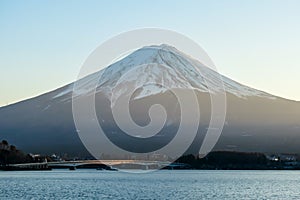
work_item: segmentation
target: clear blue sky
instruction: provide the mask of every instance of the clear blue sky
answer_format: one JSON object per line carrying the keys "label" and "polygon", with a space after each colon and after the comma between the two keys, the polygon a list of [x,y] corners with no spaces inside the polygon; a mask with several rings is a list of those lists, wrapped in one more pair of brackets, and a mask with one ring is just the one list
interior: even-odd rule
{"label": "clear blue sky", "polygon": [[133,1],[75,1],[68,0],[62,1],[30,1],[0,0],[0,66],[1,72],[0,97],[0,106],[41,94],[64,85],[75,80],[82,64],[89,54],[100,44],[107,39],[121,32],[144,27],[154,27],[170,29],[186,35],[202,46],[213,60],[221,73],[239,82],[270,93],[295,100],[300,100],[300,8],[300,1],[253,0],[245,1],[216,0],[212,1],[177,1],[173,0],[157,1],[153,0],[145,1],[139,0]]}

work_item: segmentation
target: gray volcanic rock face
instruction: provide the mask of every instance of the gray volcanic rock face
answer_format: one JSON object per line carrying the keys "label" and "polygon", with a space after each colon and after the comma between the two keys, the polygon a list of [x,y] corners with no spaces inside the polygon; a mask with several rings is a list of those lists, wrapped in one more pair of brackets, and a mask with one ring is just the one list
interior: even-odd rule
{"label": "gray volcanic rock face", "polygon": [[[145,47],[136,51],[119,61],[111,65],[106,69],[83,78],[80,82],[82,89],[75,96],[81,98],[90,93],[89,83],[102,75],[96,90],[96,107],[98,119],[110,140],[126,149],[132,148],[131,143],[140,140],[136,138],[132,138],[122,132],[115,123],[111,111],[111,106],[117,98],[125,94],[130,87],[140,87],[131,98],[130,105],[131,116],[136,123],[143,126],[148,124],[150,119],[148,113],[150,106],[156,103],[162,104],[165,108],[168,115],[167,121],[164,127],[156,136],[155,144],[139,143],[144,148],[136,147],[137,153],[141,150],[150,151],[165,145],[173,138],[180,123],[180,106],[177,99],[172,92],[165,88],[159,86],[162,84],[174,89],[183,94],[195,91],[198,99],[201,115],[197,137],[189,149],[187,153],[197,153],[207,129],[211,115],[210,97],[206,86],[208,80],[216,92],[220,89],[214,81],[219,74],[172,47],[164,45],[157,46]],[[276,97],[261,91],[240,84],[226,77],[222,76],[227,96],[227,113],[225,127],[214,150],[228,150],[243,151],[300,153],[300,103]],[[74,123],[72,113],[72,95],[73,83],[52,92],[8,106],[0,108],[0,137],[7,140],[27,152],[42,153],[67,153],[74,156],[85,156],[89,155],[79,138]],[[122,76],[131,70],[135,70],[130,79],[122,79]],[[195,72],[193,65],[198,66],[207,79]],[[158,64],[152,67],[151,63]],[[141,69],[141,65],[146,66]]]}

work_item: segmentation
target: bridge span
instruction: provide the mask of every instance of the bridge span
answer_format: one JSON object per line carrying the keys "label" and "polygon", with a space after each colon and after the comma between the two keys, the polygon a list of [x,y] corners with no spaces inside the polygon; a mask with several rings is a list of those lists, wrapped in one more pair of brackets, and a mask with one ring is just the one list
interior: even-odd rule
{"label": "bridge span", "polygon": [[66,168],[74,170],[78,168],[88,168],[101,169],[110,170],[125,169],[123,170],[129,169],[133,169],[152,170],[165,168],[166,169],[189,169],[189,166],[187,164],[177,163],[173,163],[166,161],[156,161],[134,160],[78,160],[74,161],[70,161],[48,162],[47,161],[40,163],[32,163],[12,164],[5,167],[4,170],[48,170],[58,168]]}
{"label": "bridge span", "polygon": [[108,168],[129,169],[156,169],[166,167],[172,164],[170,163],[172,162],[162,161],[155,161],[135,160],[78,160],[74,161],[66,161],[52,162],[48,162],[48,166],[52,168],[75,168],[91,166],[97,166],[105,168],[105,166],[110,167]]}

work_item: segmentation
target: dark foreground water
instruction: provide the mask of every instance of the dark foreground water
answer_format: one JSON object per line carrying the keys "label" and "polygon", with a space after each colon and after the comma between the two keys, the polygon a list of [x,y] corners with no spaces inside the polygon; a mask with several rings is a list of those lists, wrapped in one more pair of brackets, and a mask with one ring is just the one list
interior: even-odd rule
{"label": "dark foreground water", "polygon": [[0,199],[198,199],[283,199],[300,199],[300,171],[159,171],[154,173],[134,174],[120,172],[89,170],[78,170],[74,171],[62,170],[54,170],[45,172],[36,171],[32,172],[6,172],[0,171]]}

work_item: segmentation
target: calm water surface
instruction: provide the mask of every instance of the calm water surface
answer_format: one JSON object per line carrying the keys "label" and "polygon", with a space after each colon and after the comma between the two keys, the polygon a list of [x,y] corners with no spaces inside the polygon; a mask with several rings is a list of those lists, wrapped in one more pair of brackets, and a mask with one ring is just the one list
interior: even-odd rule
{"label": "calm water surface", "polygon": [[0,171],[0,199],[118,199],[203,199],[300,199],[300,171],[159,171],[150,173],[136,174],[121,172],[99,171],[90,169],[73,171],[63,170],[56,170],[44,172],[35,171],[31,172],[6,172]]}

